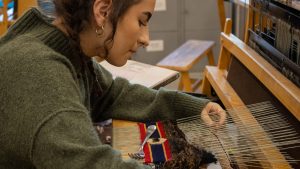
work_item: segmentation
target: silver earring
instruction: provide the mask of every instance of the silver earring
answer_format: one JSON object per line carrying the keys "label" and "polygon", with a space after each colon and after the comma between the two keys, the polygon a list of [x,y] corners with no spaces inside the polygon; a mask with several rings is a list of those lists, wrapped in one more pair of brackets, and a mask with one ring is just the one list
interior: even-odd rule
{"label": "silver earring", "polygon": [[95,31],[97,35],[98,37],[99,35],[99,37],[103,35],[104,31],[104,27],[102,24],[99,29],[95,29],[97,30]]}

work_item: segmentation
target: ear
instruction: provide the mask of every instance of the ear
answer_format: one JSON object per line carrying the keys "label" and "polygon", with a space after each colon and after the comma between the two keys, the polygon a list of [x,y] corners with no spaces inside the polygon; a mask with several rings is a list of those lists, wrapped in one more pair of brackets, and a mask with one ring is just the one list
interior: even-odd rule
{"label": "ear", "polygon": [[110,12],[112,4],[112,0],[96,0],[94,1],[93,10],[93,14],[97,25],[99,26],[103,26],[103,24],[104,24],[109,12]]}

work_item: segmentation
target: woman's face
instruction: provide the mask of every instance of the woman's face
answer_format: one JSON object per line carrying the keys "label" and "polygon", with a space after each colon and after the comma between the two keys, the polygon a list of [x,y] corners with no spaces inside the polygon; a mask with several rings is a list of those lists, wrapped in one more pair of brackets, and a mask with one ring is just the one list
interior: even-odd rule
{"label": "woman's face", "polygon": [[147,46],[149,43],[149,37],[148,22],[151,17],[154,10],[155,0],[142,0],[138,4],[131,6],[121,19],[119,20],[114,38],[113,43],[111,48],[109,48],[108,56],[106,60],[111,64],[117,66],[123,66],[132,55],[137,51],[139,47],[143,46]]}

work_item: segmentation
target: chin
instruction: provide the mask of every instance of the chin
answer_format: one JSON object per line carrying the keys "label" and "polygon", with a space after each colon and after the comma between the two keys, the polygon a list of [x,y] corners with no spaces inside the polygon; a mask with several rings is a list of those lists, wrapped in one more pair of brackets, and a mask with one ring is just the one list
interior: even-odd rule
{"label": "chin", "polygon": [[114,66],[119,67],[120,67],[124,66],[127,62],[127,60],[123,61],[120,60],[116,61],[112,61],[108,59],[107,62]]}

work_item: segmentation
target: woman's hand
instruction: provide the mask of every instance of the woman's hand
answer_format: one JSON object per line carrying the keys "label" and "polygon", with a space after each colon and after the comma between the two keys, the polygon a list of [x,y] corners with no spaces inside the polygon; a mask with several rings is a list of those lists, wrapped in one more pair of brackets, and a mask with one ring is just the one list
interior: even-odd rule
{"label": "woman's hand", "polygon": [[[226,114],[224,109],[218,104],[213,102],[209,102],[204,108],[201,113],[201,118],[204,122],[206,124],[209,126],[214,127],[219,127],[224,124],[224,123],[226,119]],[[210,115],[218,116],[216,121],[213,120]]]}

